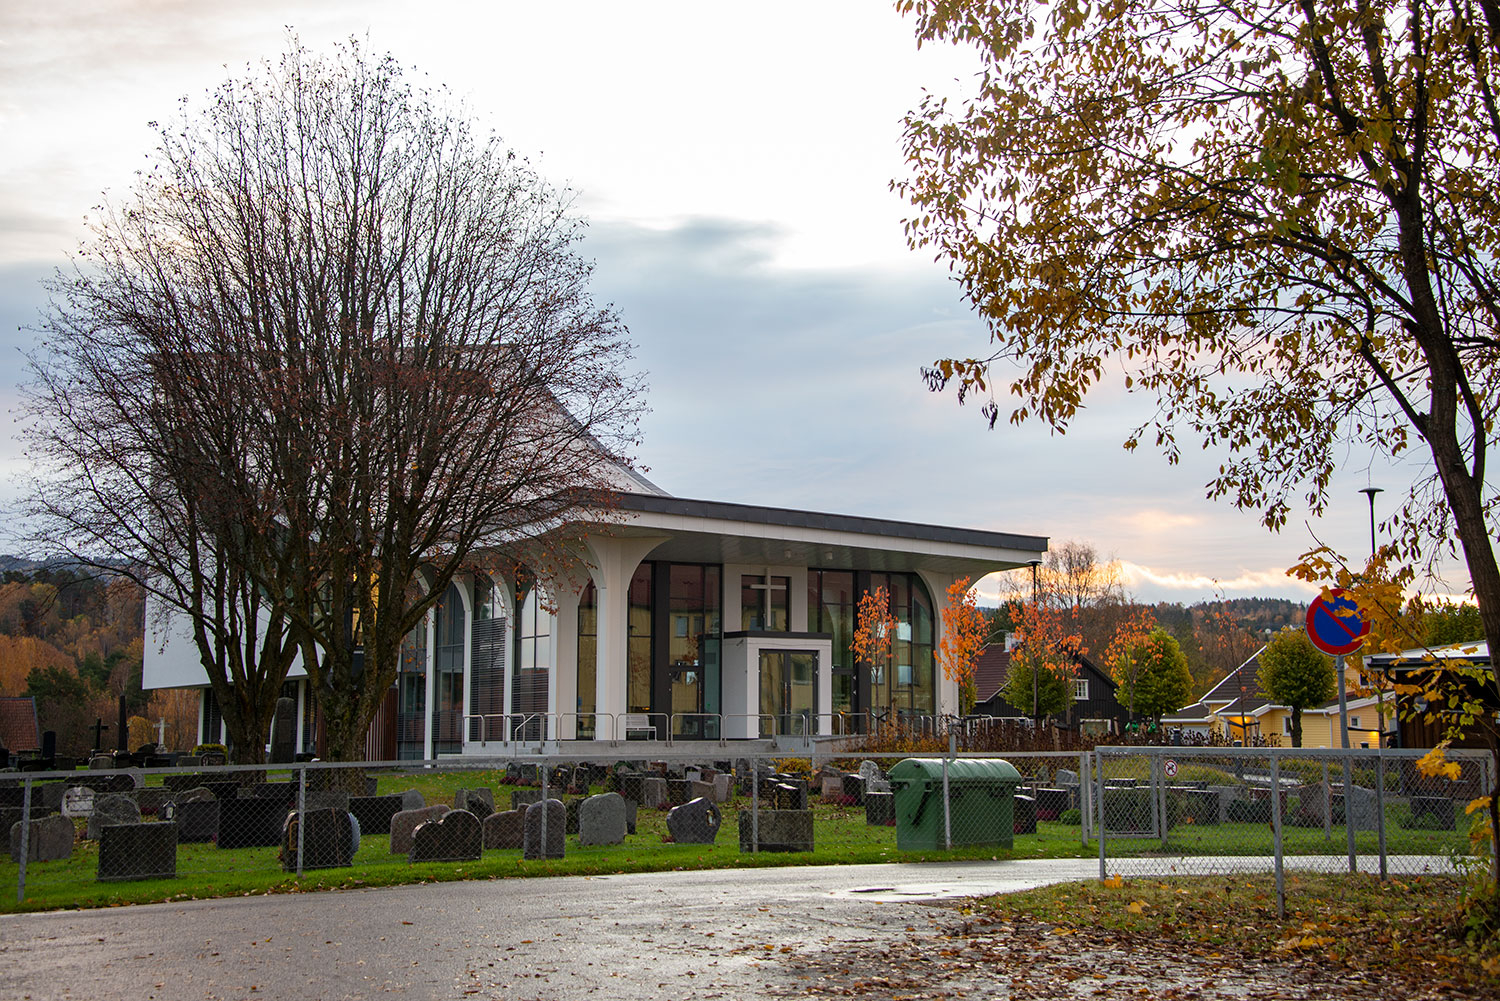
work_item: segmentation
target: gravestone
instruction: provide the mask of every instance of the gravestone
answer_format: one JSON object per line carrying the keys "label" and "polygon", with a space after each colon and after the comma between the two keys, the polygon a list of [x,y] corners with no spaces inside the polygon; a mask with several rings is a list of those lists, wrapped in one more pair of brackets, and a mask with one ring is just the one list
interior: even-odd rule
{"label": "gravestone", "polygon": [[199,758],[199,763],[204,767],[222,767],[228,764],[227,753],[219,751],[204,751]]}
{"label": "gravestone", "polygon": [[451,810],[446,804],[436,804],[430,807],[398,812],[391,818],[389,830],[390,839],[389,852],[393,854],[409,855],[412,847],[414,830],[422,824],[439,818]]}
{"label": "gravestone", "polygon": [[[565,849],[566,809],[560,800],[550,799],[545,802],[532,803],[525,809],[524,822],[523,853],[525,859],[563,858]],[[546,836],[544,842],[542,829],[544,816],[546,825]]]}
{"label": "gravestone", "polygon": [[524,811],[525,807],[542,800],[542,793],[540,789],[518,789],[511,792],[511,811]]}
{"label": "gravestone", "polygon": [[722,823],[720,811],[710,800],[699,798],[673,808],[667,815],[668,831],[674,843],[713,844]]}
{"label": "gravestone", "polygon": [[292,763],[296,749],[295,744],[297,721],[297,713],[296,700],[289,697],[282,697],[277,700],[271,730],[270,763],[275,764]]}
{"label": "gravestone", "polygon": [[605,793],[584,799],[579,808],[579,845],[613,845],[623,843],[627,830],[627,811],[625,799],[616,793]]}
{"label": "gravestone", "polygon": [[566,827],[566,834],[576,836],[579,832],[579,813],[582,800],[578,799],[573,799],[565,802]]}
{"label": "gravestone", "polygon": [[453,810],[465,810],[473,814],[477,817],[486,817],[495,812],[495,806],[494,793],[489,787],[469,789],[458,789],[455,795],[453,805]]}
{"label": "gravestone", "polygon": [[179,797],[169,806],[162,809],[170,814],[170,819],[178,825],[178,840],[182,843],[194,843],[213,842],[217,836],[219,821],[219,801],[206,794],[204,799],[183,800]]}
{"label": "gravestone", "polygon": [[1345,785],[1345,804],[1344,811],[1346,823],[1352,824],[1356,831],[1375,831],[1379,829],[1379,804],[1374,791],[1357,785]]}
{"label": "gravestone", "polygon": [[841,780],[845,799],[851,801],[850,806],[863,807],[865,791],[865,786],[863,777],[857,774],[845,774]]}
{"label": "gravestone", "polygon": [[1180,806],[1180,818],[1183,823],[1189,823],[1199,826],[1216,826],[1219,822],[1219,796],[1216,792],[1206,789],[1185,789],[1174,792]]}
{"label": "gravestone", "polygon": [[519,810],[492,813],[483,821],[483,847],[488,850],[493,849],[516,850],[524,847],[524,812]]}
{"label": "gravestone", "polygon": [[89,816],[86,835],[89,840],[100,840],[102,830],[107,826],[125,824],[141,824],[140,812],[133,798],[125,794],[111,793],[96,797],[91,815]]}
{"label": "gravestone", "polygon": [[402,801],[401,810],[416,810],[424,808],[426,805],[423,795],[416,789],[408,789],[396,794]]}
{"label": "gravestone", "polygon": [[[27,833],[27,862],[41,862],[67,859],[71,857],[76,831],[74,822],[65,816],[55,815],[30,822],[30,829]],[[20,863],[22,826],[18,821],[9,827],[10,843],[10,855],[13,862]]]}
{"label": "gravestone", "polygon": [[176,877],[177,828],[174,823],[157,823],[113,824],[102,829],[96,871],[97,881],[122,881]]}
{"label": "gravestone", "polygon": [[616,774],[620,795],[625,799],[633,802],[640,803],[643,797],[642,784],[645,776],[638,772],[621,772]]}
{"label": "gravestone", "polygon": [[535,786],[539,785],[539,775],[538,766],[534,763],[524,763],[520,765],[519,784],[530,786]]}
{"label": "gravestone", "polygon": [[771,852],[810,852],[814,850],[813,815],[812,810],[761,810],[756,815],[746,809],[738,812],[739,845],[741,853],[751,853],[756,850]]}
{"label": "gravestone", "polygon": [[626,808],[626,829],[628,834],[633,835],[637,833],[636,827],[638,814],[639,804],[632,800],[625,800]]}
{"label": "gravestone", "polygon": [[1058,786],[1078,786],[1080,782],[1079,774],[1075,771],[1067,769],[1058,769],[1055,781]]}
{"label": "gravestone", "polygon": [[408,863],[466,861],[475,861],[481,858],[484,844],[482,824],[478,817],[466,810],[452,810],[433,820],[416,827],[408,857]]}
{"label": "gravestone", "polygon": [[88,770],[112,770],[115,766],[112,754],[104,753],[92,755],[88,761]]}
{"label": "gravestone", "polygon": [[508,785],[517,785],[520,781],[520,767],[518,763],[514,762],[508,762],[505,767],[503,784]]}
{"label": "gravestone", "polygon": [[135,798],[143,816],[150,815],[157,815],[166,802],[173,798],[172,792],[162,787],[145,787],[135,791]]}
{"label": "gravestone", "polygon": [[660,808],[668,804],[668,780],[660,776],[647,775],[643,777],[641,785],[641,798],[638,802],[640,806],[648,808]]}
{"label": "gravestone", "polygon": [[[351,811],[349,806],[351,798],[347,790],[341,789],[308,789],[303,794],[305,808],[310,812],[316,810],[333,810],[345,813]],[[295,807],[295,792],[292,802]]]}
{"label": "gravestone", "polygon": [[1445,796],[1414,796],[1410,798],[1411,816],[1411,826],[1418,829],[1455,831],[1457,814],[1454,800]]}
{"label": "gravestone", "polygon": [[389,831],[391,819],[403,809],[402,797],[396,795],[383,796],[350,797],[348,803],[348,811],[353,814],[361,829],[374,832]]}
{"label": "gravestone", "polygon": [[726,803],[730,801],[734,790],[733,777],[726,773],[717,773],[713,779],[714,792],[713,799],[718,803]]}
{"label": "gravestone", "polygon": [[844,795],[844,777],[842,773],[834,774],[825,772],[822,776],[821,798],[824,803],[841,803]]}
{"label": "gravestone", "polygon": [[182,790],[171,792],[172,801],[179,804],[187,802],[213,802],[217,800],[212,791],[201,786],[193,786]]}
{"label": "gravestone", "polygon": [[695,797],[689,796],[691,783],[685,778],[668,777],[666,782],[668,797],[667,802],[672,805],[681,805]]}
{"label": "gravestone", "polygon": [[1068,790],[1060,788],[1043,788],[1035,790],[1034,799],[1037,819],[1048,821],[1055,821],[1059,819],[1062,813],[1070,807],[1071,796]]}
{"label": "gravestone", "polygon": [[60,807],[62,816],[67,818],[88,817],[93,813],[96,797],[94,789],[84,786],[68,788],[64,794]]}
{"label": "gravestone", "polygon": [[234,849],[250,847],[277,847],[281,844],[282,831],[288,809],[287,804],[278,798],[252,798],[218,800],[219,820],[216,842],[219,849]]}
{"label": "gravestone", "polygon": [[893,826],[895,822],[894,797],[893,793],[887,792],[868,792],[865,797],[865,805],[866,823],[870,826]]}
{"label": "gravestone", "polygon": [[1038,803],[1033,797],[1022,795],[1016,795],[1013,799],[1013,834],[1020,834],[1033,835],[1037,833]]}
{"label": "gravestone", "polygon": [[282,782],[261,782],[239,787],[236,796],[241,799],[250,798],[272,800],[287,804],[294,804],[298,793],[296,785],[290,781]]}
{"label": "gravestone", "polygon": [[[320,869],[351,866],[357,847],[356,822],[348,811],[331,808],[309,809],[305,815],[305,829],[301,832],[303,869]],[[299,830],[303,820],[294,812],[288,815],[284,824],[283,841],[279,855],[284,871],[296,872]]]}

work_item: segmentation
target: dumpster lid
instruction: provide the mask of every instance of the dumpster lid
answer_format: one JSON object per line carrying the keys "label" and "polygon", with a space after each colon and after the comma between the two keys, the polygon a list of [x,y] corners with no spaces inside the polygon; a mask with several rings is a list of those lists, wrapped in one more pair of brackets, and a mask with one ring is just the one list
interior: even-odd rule
{"label": "dumpster lid", "polygon": [[[1022,777],[1018,770],[1006,760],[995,758],[980,759],[970,758],[956,758],[948,760],[947,772],[950,782],[960,780],[966,781],[983,780],[1019,783]],[[943,758],[907,758],[897,763],[887,774],[891,781],[916,781],[926,779],[934,779],[940,781],[943,773]]]}

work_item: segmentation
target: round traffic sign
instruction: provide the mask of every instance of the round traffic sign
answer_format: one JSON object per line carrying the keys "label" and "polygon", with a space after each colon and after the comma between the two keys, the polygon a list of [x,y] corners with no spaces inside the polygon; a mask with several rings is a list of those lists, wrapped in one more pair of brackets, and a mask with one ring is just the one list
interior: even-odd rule
{"label": "round traffic sign", "polygon": [[1332,589],[1326,597],[1320,595],[1308,606],[1306,630],[1314,646],[1332,656],[1343,656],[1354,652],[1361,646],[1370,629],[1370,624],[1361,616],[1356,602],[1342,589]]}
{"label": "round traffic sign", "polygon": [[1166,759],[1164,766],[1166,776],[1170,778],[1175,777],[1178,771],[1178,766],[1176,761],[1172,759]]}

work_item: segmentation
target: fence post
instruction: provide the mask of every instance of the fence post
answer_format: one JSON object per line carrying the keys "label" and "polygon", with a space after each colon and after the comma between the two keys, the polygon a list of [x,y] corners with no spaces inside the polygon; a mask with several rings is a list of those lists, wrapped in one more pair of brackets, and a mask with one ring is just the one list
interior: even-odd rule
{"label": "fence post", "polygon": [[759,817],[759,759],[751,759],[752,812],[752,832],[751,845],[752,853],[758,853],[759,849],[758,829]]}
{"label": "fence post", "polygon": [[1331,842],[1331,809],[1332,803],[1331,794],[1330,773],[1328,763],[1325,757],[1322,763],[1324,807],[1323,811],[1325,834],[1325,842]]}
{"label": "fence post", "polygon": [[540,814],[540,840],[539,857],[548,858],[548,812],[548,796],[549,764],[544,758],[540,765],[540,784],[542,808]]}
{"label": "fence post", "polygon": [[1095,749],[1094,773],[1096,800],[1098,812],[1097,823],[1097,832],[1099,859],[1099,875],[1101,880],[1107,878],[1106,847],[1106,831],[1107,823],[1105,813],[1103,750]]}
{"label": "fence post", "polygon": [[297,802],[297,817],[296,876],[299,881],[303,876],[304,853],[306,821],[306,802],[307,768],[305,763],[299,772],[299,782]]}
{"label": "fence post", "polygon": [[24,903],[25,888],[29,850],[29,833],[31,810],[32,779],[29,777],[24,780],[21,823],[20,854],[18,866],[18,881],[17,904]]}
{"label": "fence post", "polygon": [[954,738],[950,733],[949,750],[948,755],[942,759],[943,816],[944,824],[944,837],[945,849],[951,850],[952,846],[951,831],[951,819],[949,777],[949,760],[954,752]]}
{"label": "fence post", "polygon": [[1079,796],[1081,839],[1082,847],[1087,848],[1090,839],[1091,821],[1091,775],[1089,767],[1090,757],[1086,751],[1079,754]]}
{"label": "fence post", "polygon": [[1378,748],[1376,759],[1376,787],[1377,829],[1379,860],[1379,877],[1382,882],[1387,879],[1388,871],[1385,804],[1384,800],[1385,768],[1383,748]]}
{"label": "fence post", "polygon": [[1358,873],[1358,865],[1355,830],[1352,814],[1351,803],[1351,789],[1353,785],[1353,756],[1345,756],[1344,762],[1343,800],[1344,806],[1344,822],[1346,830],[1346,839],[1348,862],[1350,873]]}
{"label": "fence post", "polygon": [[[1285,919],[1285,892],[1282,829],[1281,788],[1279,766],[1279,756],[1271,749],[1271,805],[1274,853],[1274,866],[1278,913],[1278,919]],[[1346,815],[1348,811],[1348,796],[1346,790]]]}

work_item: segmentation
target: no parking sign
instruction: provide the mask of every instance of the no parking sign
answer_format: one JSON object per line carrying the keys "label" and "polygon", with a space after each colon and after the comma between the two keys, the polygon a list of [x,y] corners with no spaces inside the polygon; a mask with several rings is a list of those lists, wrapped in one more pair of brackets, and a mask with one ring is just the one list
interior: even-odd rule
{"label": "no parking sign", "polygon": [[1172,778],[1176,776],[1178,771],[1178,766],[1176,761],[1172,759],[1167,759],[1164,764],[1164,770],[1167,777]]}
{"label": "no parking sign", "polygon": [[1307,632],[1314,645],[1327,654],[1337,657],[1352,653],[1360,647],[1370,630],[1370,623],[1361,616],[1356,602],[1342,589],[1332,589],[1326,598],[1321,595],[1310,603],[1307,614]]}

